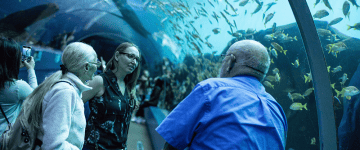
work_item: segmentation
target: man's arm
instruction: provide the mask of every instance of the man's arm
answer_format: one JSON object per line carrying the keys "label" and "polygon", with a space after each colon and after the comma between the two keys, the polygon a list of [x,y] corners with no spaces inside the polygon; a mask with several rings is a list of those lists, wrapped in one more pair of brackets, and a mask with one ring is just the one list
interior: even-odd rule
{"label": "man's arm", "polygon": [[177,149],[173,147],[173,146],[166,142],[165,142],[163,150],[177,150]]}

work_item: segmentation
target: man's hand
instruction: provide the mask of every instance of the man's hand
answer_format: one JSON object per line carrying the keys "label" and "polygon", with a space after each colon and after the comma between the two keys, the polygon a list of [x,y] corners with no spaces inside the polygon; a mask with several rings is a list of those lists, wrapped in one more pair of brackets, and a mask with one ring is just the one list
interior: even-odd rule
{"label": "man's hand", "polygon": [[28,63],[26,60],[20,63],[20,68],[24,67],[24,66],[29,70],[30,69],[34,69],[35,67],[35,62],[33,56],[32,57],[31,55],[30,60]]}

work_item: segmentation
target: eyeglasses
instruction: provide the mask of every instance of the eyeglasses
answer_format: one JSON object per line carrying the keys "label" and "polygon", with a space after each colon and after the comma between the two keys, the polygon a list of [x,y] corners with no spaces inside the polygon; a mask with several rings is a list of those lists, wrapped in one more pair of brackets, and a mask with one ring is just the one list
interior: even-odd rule
{"label": "eyeglasses", "polygon": [[138,63],[142,61],[141,60],[139,56],[138,58],[135,54],[132,54],[120,52],[120,54],[123,54],[127,56],[128,58],[134,60],[135,58]]}
{"label": "eyeglasses", "polygon": [[93,64],[94,64],[98,67],[99,67],[101,66],[101,62],[99,61],[95,61],[97,62],[87,62]]}

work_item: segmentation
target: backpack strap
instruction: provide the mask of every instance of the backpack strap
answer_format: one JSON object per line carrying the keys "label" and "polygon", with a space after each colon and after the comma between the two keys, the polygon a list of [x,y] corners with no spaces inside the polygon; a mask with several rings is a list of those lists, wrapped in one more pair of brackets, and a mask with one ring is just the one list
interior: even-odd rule
{"label": "backpack strap", "polygon": [[10,123],[6,115],[5,114],[5,113],[2,108],[0,104],[0,107],[1,111],[5,118],[8,123],[9,125]]}
{"label": "backpack strap", "polygon": [[75,87],[70,81],[62,79],[63,80],[60,80],[56,82],[51,86],[55,86],[54,85],[61,82],[65,82],[71,85],[71,86]]}

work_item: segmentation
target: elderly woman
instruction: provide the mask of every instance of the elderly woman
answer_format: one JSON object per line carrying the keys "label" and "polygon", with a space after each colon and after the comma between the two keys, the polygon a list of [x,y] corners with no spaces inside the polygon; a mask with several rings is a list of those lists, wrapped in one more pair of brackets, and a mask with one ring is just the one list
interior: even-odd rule
{"label": "elderly woman", "polygon": [[131,43],[125,42],[118,46],[113,56],[106,65],[107,70],[103,73],[94,77],[94,80],[90,81],[89,84],[93,89],[83,93],[83,99],[84,103],[89,101],[89,106],[91,111],[87,122],[85,138],[86,141],[83,149],[126,149],[126,144],[130,121],[136,101],[136,91],[135,86],[139,76],[140,68],[140,52],[137,47],[137,46]]}
{"label": "elderly woman", "polygon": [[[13,124],[17,117],[20,112],[22,104],[26,97],[38,86],[36,77],[34,69],[35,65],[34,59],[31,57],[30,61],[22,61],[22,47],[18,43],[13,40],[4,37],[0,37],[0,107],[5,114],[0,115],[0,134],[2,134],[6,128],[9,123]],[[19,69],[25,66],[27,68],[29,84],[22,80],[18,80]]]}
{"label": "elderly woman", "polygon": [[21,113],[23,113],[17,118],[22,120],[38,131],[37,138],[38,140],[42,141],[42,145],[36,145],[41,147],[41,149],[82,149],[84,141],[86,121],[85,120],[83,103],[81,97],[81,93],[92,88],[85,85],[86,81],[93,79],[95,71],[100,64],[97,60],[97,54],[91,46],[80,42],[75,42],[68,45],[64,50],[62,56],[62,62],[61,69],[44,80],[27,98],[24,103]]}

